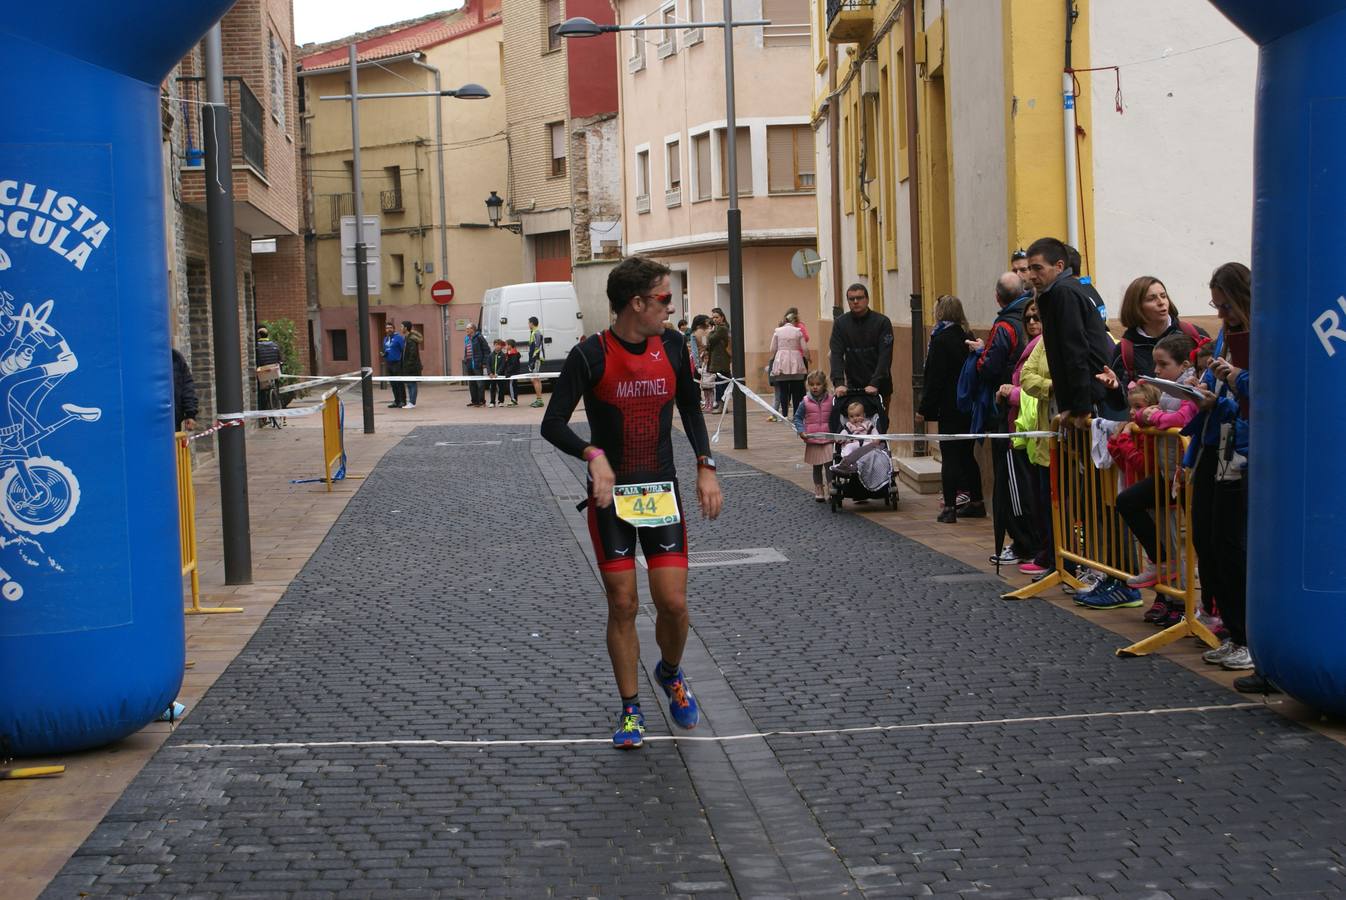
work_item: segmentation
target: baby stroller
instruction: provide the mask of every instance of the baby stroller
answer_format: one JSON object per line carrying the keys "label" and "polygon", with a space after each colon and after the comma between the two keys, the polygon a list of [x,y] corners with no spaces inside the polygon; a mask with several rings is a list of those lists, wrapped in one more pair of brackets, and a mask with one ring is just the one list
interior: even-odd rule
{"label": "baby stroller", "polygon": [[[897,508],[899,498],[896,475],[886,441],[862,441],[859,446],[843,454],[844,441],[838,441],[834,447],[833,462],[829,469],[831,479],[829,505],[833,514],[841,508],[844,500],[863,501],[882,499],[892,510]],[[865,406],[865,416],[876,426],[883,401],[876,395],[860,393],[839,399],[834,408],[840,408],[840,415],[834,412],[834,433],[841,433],[846,416],[845,409],[854,400],[860,400]]]}

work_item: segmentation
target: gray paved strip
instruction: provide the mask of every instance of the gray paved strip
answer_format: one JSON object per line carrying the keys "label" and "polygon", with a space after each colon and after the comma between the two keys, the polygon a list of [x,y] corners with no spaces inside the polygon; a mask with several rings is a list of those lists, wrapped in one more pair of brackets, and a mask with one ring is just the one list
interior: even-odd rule
{"label": "gray paved strip", "polygon": [[[750,748],[723,746],[733,733],[754,728],[751,720],[696,632],[696,603],[692,604],[692,623],[682,660],[703,710],[696,736],[682,731],[661,739],[676,741],[692,782],[702,800],[714,837],[740,897],[842,896],[859,890],[775,758],[765,746]],[[587,494],[582,469],[567,463],[544,442],[538,440],[533,449],[543,476],[559,503],[579,547],[585,552],[601,591],[601,579],[585,523],[569,501],[571,491],[581,499]],[[658,659],[652,604],[645,603],[637,627],[641,644],[646,696],[655,699],[645,707],[659,710],[669,730],[674,730],[651,667]],[[693,502],[683,515],[696,515]]]}

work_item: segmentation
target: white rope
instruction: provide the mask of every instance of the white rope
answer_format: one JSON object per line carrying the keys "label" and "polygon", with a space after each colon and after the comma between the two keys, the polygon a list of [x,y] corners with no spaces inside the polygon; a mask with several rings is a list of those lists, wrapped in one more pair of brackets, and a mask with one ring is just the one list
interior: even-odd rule
{"label": "white rope", "polygon": [[[658,735],[644,737],[645,742],[663,741],[721,743],[781,737],[803,737],[1028,724],[1101,718],[1116,718],[1230,711],[1271,706],[1282,701],[1273,701],[1266,703],[1254,702],[1140,710],[1124,710],[1042,716],[861,726],[837,728],[748,732],[729,735]],[[231,750],[306,749],[336,747],[464,747],[611,744],[609,738],[556,738],[492,739],[405,739],[295,742],[210,743],[201,742],[171,746],[166,750]]]}

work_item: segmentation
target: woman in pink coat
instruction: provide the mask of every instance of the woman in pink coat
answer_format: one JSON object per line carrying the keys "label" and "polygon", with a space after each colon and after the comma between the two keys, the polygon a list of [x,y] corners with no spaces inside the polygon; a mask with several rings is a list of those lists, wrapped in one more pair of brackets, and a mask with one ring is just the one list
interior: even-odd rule
{"label": "woman in pink coat", "polygon": [[807,338],[797,323],[797,313],[787,312],[785,319],[773,333],[770,344],[771,363],[769,369],[770,382],[775,386],[777,409],[780,417],[789,419],[804,397],[804,382],[807,371]]}

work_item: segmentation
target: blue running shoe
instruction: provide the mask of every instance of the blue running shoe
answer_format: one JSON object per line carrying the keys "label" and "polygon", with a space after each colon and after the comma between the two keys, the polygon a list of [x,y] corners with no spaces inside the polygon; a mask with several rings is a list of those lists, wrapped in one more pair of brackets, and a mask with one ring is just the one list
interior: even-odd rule
{"label": "blue running shoe", "polygon": [[670,700],[670,713],[676,725],[683,729],[691,730],[699,723],[699,707],[680,666],[672,674],[666,673],[662,661],[656,665],[656,675],[660,685]]}
{"label": "blue running shoe", "polygon": [[1120,582],[1115,581],[1106,591],[1088,596],[1079,604],[1089,609],[1104,610],[1139,607],[1143,604],[1140,592]]}
{"label": "blue running shoe", "polygon": [[1102,597],[1121,582],[1109,576],[1105,576],[1091,587],[1084,591],[1077,592],[1072,596],[1076,605],[1085,606],[1091,606],[1092,602]]}
{"label": "blue running shoe", "polygon": [[638,706],[625,706],[619,720],[618,727],[613,736],[613,744],[615,748],[625,750],[642,747],[645,728],[644,718]]}

